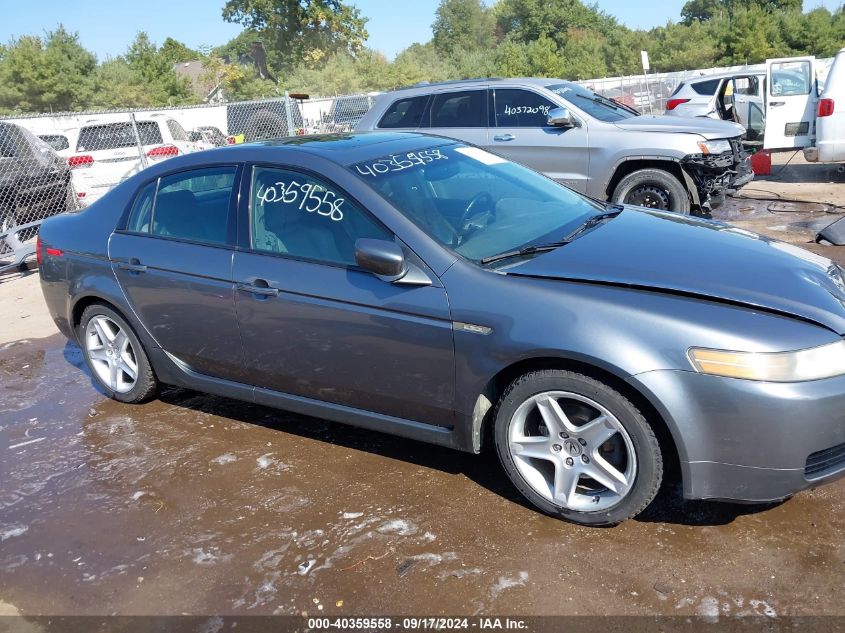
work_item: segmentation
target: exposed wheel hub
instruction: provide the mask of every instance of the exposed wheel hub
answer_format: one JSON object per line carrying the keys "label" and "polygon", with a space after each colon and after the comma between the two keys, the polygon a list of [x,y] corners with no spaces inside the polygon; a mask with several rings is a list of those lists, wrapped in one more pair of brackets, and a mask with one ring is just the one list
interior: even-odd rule
{"label": "exposed wheel hub", "polygon": [[668,210],[670,206],[670,201],[668,192],[664,189],[655,185],[641,185],[630,192],[626,198],[624,203],[643,207],[661,210]]}

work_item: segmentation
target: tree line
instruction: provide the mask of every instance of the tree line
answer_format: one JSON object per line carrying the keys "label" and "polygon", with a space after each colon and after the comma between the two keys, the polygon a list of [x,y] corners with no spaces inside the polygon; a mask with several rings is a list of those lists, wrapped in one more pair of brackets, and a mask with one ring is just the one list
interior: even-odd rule
{"label": "tree line", "polygon": [[845,11],[842,6],[832,12],[822,6],[803,13],[801,0],[691,0],[683,6],[681,20],[648,30],[630,30],[597,6],[576,0],[500,0],[488,6],[483,0],[442,0],[437,8],[430,42],[411,44],[392,60],[365,46],[367,20],[353,4],[338,0],[227,0],[221,19],[242,25],[244,31],[223,46],[196,51],[169,37],[159,46],[139,32],[124,54],[100,62],[80,44],[78,35],[60,27],[41,36],[23,35],[0,47],[0,112],[49,112],[190,104],[202,101],[187,79],[179,77],[172,67],[179,62],[202,60],[206,82],[221,85],[228,100],[277,96],[286,90],[322,96],[390,89],[418,82],[489,76],[546,76],[577,80],[640,73],[640,50],[648,50],[653,71],[661,72],[757,63],[771,57],[809,54],[828,58],[845,45]]}

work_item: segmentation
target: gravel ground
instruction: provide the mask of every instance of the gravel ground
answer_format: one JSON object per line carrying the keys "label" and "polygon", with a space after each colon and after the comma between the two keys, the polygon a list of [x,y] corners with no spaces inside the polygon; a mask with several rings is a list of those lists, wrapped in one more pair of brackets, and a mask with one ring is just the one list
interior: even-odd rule
{"label": "gravel ground", "polygon": [[[679,501],[676,490],[669,490],[639,518],[609,529],[587,529],[556,521],[529,509],[506,484],[493,456],[473,456],[239,402],[171,388],[146,406],[126,406],[105,398],[92,385],[78,349],[58,335],[44,310],[35,274],[0,279],[3,324],[0,339],[0,614],[427,614],[658,614],[691,616],[845,614],[845,481],[800,494],[780,505],[749,506]],[[716,216],[737,225],[806,246],[818,226],[840,217],[812,204],[784,211],[768,202],[733,199]],[[845,201],[843,176],[830,167],[792,163],[773,180],[753,182],[741,195],[796,198],[825,202]],[[845,264],[845,247],[808,246]]]}

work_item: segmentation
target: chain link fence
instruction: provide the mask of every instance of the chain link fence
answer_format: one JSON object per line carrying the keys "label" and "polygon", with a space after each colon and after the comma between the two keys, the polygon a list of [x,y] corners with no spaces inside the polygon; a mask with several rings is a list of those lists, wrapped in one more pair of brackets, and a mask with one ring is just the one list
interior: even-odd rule
{"label": "chain link fence", "polygon": [[296,95],[242,102],[149,110],[84,112],[17,117],[0,120],[0,273],[15,268],[34,253],[33,239],[40,221],[51,215],[88,206],[119,183],[148,166],[175,156],[227,145],[285,136],[351,131],[371,106],[375,96],[362,94],[320,99],[297,99]]}

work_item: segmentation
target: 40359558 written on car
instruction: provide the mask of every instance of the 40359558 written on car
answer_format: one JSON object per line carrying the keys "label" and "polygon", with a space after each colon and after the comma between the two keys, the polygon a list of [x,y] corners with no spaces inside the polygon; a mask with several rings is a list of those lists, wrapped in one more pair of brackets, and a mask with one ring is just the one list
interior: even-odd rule
{"label": "40359558 written on car", "polygon": [[529,169],[462,142],[412,133],[373,133],[294,138],[211,150],[157,164],[127,180],[85,211],[49,218],[41,229],[40,276],[47,304],[62,333],[80,345],[97,386],[119,401],[133,403],[152,398],[162,382],[232,397],[476,453],[491,446],[514,487],[541,511],[586,525],[612,524],[636,515],[653,500],[666,473],[677,471],[686,497],[760,501],[781,499],[845,472],[845,291],[842,269],[823,257],[722,224],[663,212],[593,201]]}

